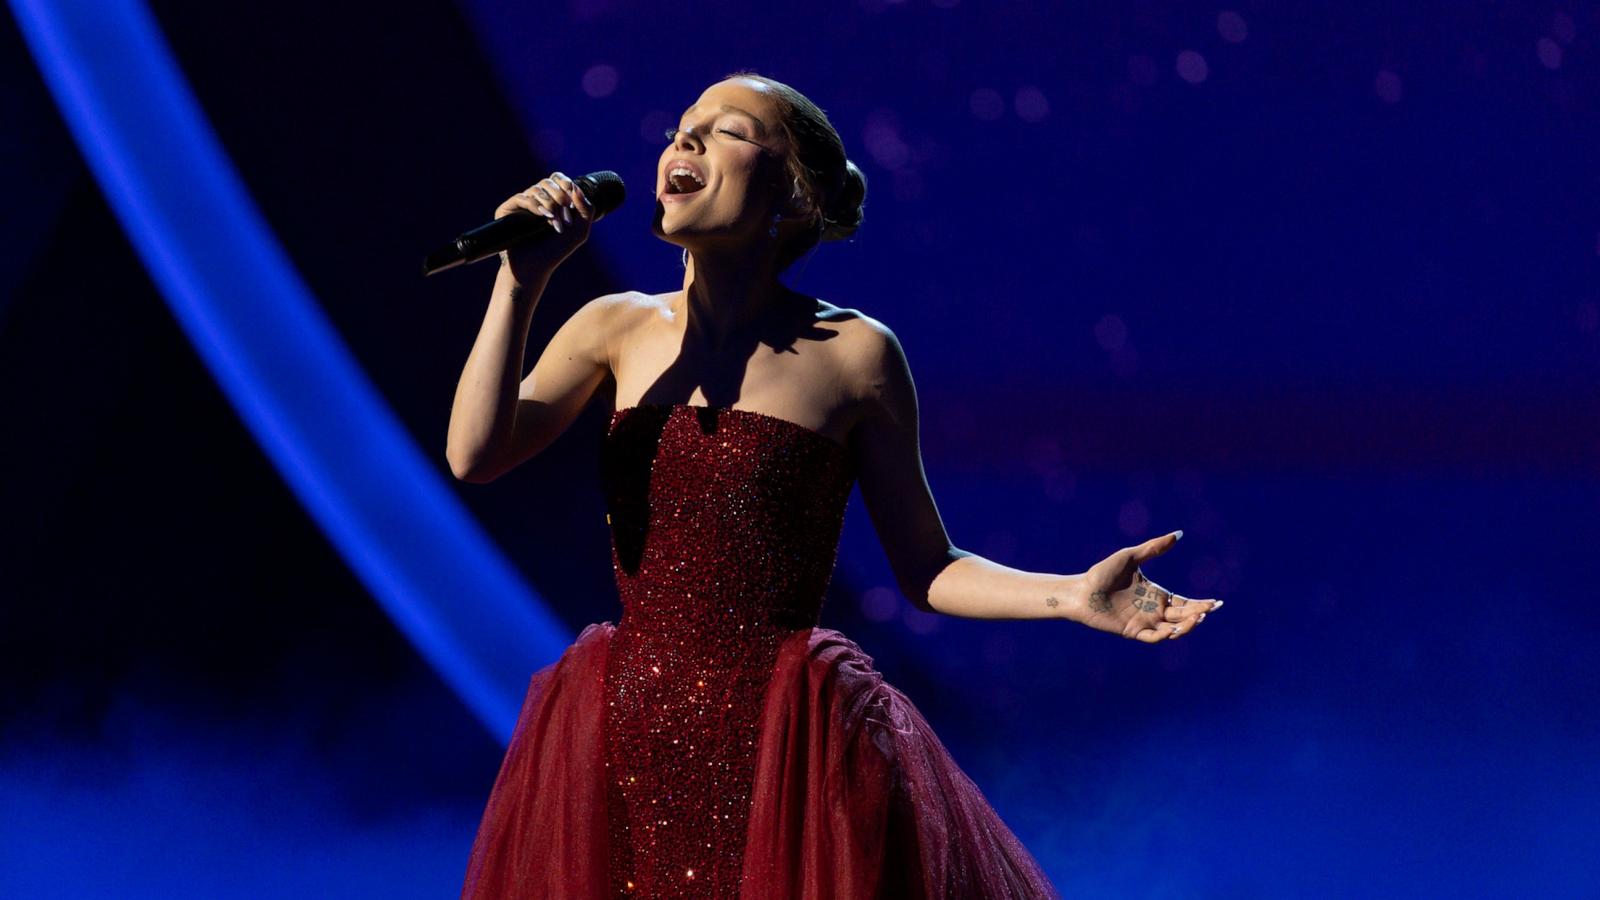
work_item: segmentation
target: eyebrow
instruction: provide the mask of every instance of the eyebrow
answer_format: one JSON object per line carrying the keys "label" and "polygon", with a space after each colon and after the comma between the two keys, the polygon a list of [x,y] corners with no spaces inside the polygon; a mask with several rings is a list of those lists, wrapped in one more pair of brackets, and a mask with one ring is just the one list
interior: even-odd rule
{"label": "eyebrow", "polygon": [[[721,110],[729,112],[733,112],[741,114],[751,119],[756,126],[759,134],[763,137],[767,137],[767,131],[763,122],[755,115],[741,108],[727,104],[722,104]],[[684,116],[696,108],[697,104],[690,107],[684,111]]]}

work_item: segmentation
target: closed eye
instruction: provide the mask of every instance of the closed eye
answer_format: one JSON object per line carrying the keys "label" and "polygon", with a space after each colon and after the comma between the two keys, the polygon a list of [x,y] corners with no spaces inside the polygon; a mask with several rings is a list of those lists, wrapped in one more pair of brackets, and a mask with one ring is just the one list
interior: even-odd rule
{"label": "closed eye", "polygon": [[[747,140],[747,137],[742,133],[726,129],[718,129],[717,132],[731,135],[741,140]],[[680,131],[677,129],[667,129],[664,133],[667,140],[671,142],[676,140],[676,136]]]}

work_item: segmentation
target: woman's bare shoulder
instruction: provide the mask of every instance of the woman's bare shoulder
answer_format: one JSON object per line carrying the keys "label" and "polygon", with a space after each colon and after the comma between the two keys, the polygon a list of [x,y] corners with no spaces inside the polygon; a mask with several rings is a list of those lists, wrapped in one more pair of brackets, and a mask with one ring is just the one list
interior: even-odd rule
{"label": "woman's bare shoulder", "polygon": [[835,332],[848,342],[863,341],[871,341],[874,334],[882,331],[885,327],[879,321],[856,308],[850,307],[840,307],[817,297],[816,302],[816,319],[819,324]]}
{"label": "woman's bare shoulder", "polygon": [[667,308],[671,293],[653,294],[636,290],[625,290],[609,296],[610,301],[624,315],[636,316],[650,311],[659,312]]}
{"label": "woman's bare shoulder", "polygon": [[890,328],[880,320],[856,308],[837,306],[819,299],[817,316],[819,325],[837,332],[838,340],[831,341],[834,358],[851,386],[853,395],[859,398],[871,393],[883,379],[885,366],[897,355],[898,342]]}
{"label": "woman's bare shoulder", "polygon": [[870,340],[874,334],[881,335],[888,328],[880,320],[855,307],[840,307],[818,297],[817,302],[817,317],[819,321],[836,325],[841,334]]}
{"label": "woman's bare shoulder", "polygon": [[594,297],[574,313],[603,319],[609,332],[615,334],[618,329],[626,326],[654,304],[658,296],[632,290],[626,290]]}
{"label": "woman's bare shoulder", "polygon": [[625,339],[642,327],[658,320],[670,313],[669,301],[671,293],[653,294],[636,290],[628,290],[609,295],[607,299],[611,307],[610,325],[609,330],[613,340]]}

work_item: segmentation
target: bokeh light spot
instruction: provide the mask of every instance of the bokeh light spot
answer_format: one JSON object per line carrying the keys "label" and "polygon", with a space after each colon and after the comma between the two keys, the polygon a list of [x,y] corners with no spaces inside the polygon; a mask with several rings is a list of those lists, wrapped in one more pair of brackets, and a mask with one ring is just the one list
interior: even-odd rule
{"label": "bokeh light spot", "polygon": [[1394,72],[1387,70],[1380,70],[1375,78],[1374,89],[1378,96],[1384,101],[1392,104],[1400,101],[1402,94],[1402,83],[1400,77]]}
{"label": "bokeh light spot", "polygon": [[641,118],[639,133],[642,140],[651,145],[665,146],[667,142],[665,134],[667,129],[677,127],[674,115],[666,111],[660,110],[651,110]]}
{"label": "bokeh light spot", "polygon": [[1207,63],[1204,57],[1196,51],[1190,50],[1184,50],[1178,54],[1175,67],[1177,74],[1186,81],[1193,84],[1198,84],[1205,81],[1208,76],[1209,71]]}
{"label": "bokeh light spot", "polygon": [[1572,17],[1562,12],[1557,12],[1552,16],[1551,30],[1555,39],[1564,45],[1569,45],[1575,40],[1576,34],[1575,22]]}
{"label": "bokeh light spot", "polygon": [[1247,24],[1240,14],[1231,10],[1224,10],[1218,14],[1217,27],[1219,35],[1225,40],[1232,43],[1239,43],[1244,41],[1248,34]]}
{"label": "bokeh light spot", "polygon": [[1017,91],[1014,100],[1014,107],[1019,118],[1029,122],[1039,122],[1044,120],[1049,116],[1050,108],[1048,100],[1044,93],[1038,88],[1033,86],[1024,86]]}
{"label": "bokeh light spot", "polygon": [[583,91],[591,98],[601,98],[609,96],[617,89],[620,78],[618,70],[613,66],[606,64],[596,64],[588,69],[584,74],[582,80]]}
{"label": "bokeh light spot", "polygon": [[1536,52],[1540,62],[1547,68],[1554,70],[1561,66],[1563,53],[1561,46],[1549,37],[1542,37],[1536,45]]}
{"label": "bokeh light spot", "polygon": [[982,121],[993,121],[1002,117],[1005,109],[1004,99],[999,92],[989,88],[980,88],[973,91],[969,98],[969,107],[973,116]]}
{"label": "bokeh light spot", "polygon": [[891,110],[879,109],[869,114],[863,129],[863,142],[869,153],[877,163],[887,169],[895,170],[905,166],[910,157],[910,149],[900,135],[897,119]]}
{"label": "bokeh light spot", "polygon": [[1120,350],[1126,342],[1128,335],[1127,326],[1121,318],[1114,314],[1106,314],[1095,325],[1093,330],[1097,341],[1102,348],[1108,351]]}

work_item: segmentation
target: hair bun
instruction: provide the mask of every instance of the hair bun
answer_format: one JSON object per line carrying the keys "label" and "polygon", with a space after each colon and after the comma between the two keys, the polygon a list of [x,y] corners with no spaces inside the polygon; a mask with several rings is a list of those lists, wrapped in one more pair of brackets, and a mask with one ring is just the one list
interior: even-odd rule
{"label": "hair bun", "polygon": [[[747,79],[765,85],[779,115],[781,128],[788,139],[788,152],[782,155],[782,172],[773,185],[779,194],[790,177],[799,188],[788,204],[803,224],[775,247],[775,260],[781,272],[823,242],[850,238],[862,223],[862,206],[866,191],[866,180],[860,169],[849,160],[843,143],[824,110],[791,86],[748,69],[730,74],[727,79]],[[788,198],[774,197],[781,203]]]}
{"label": "hair bun", "polygon": [[826,241],[841,240],[851,237],[862,223],[866,181],[863,173],[853,162],[846,159],[843,186],[824,212],[823,229],[820,240]]}

